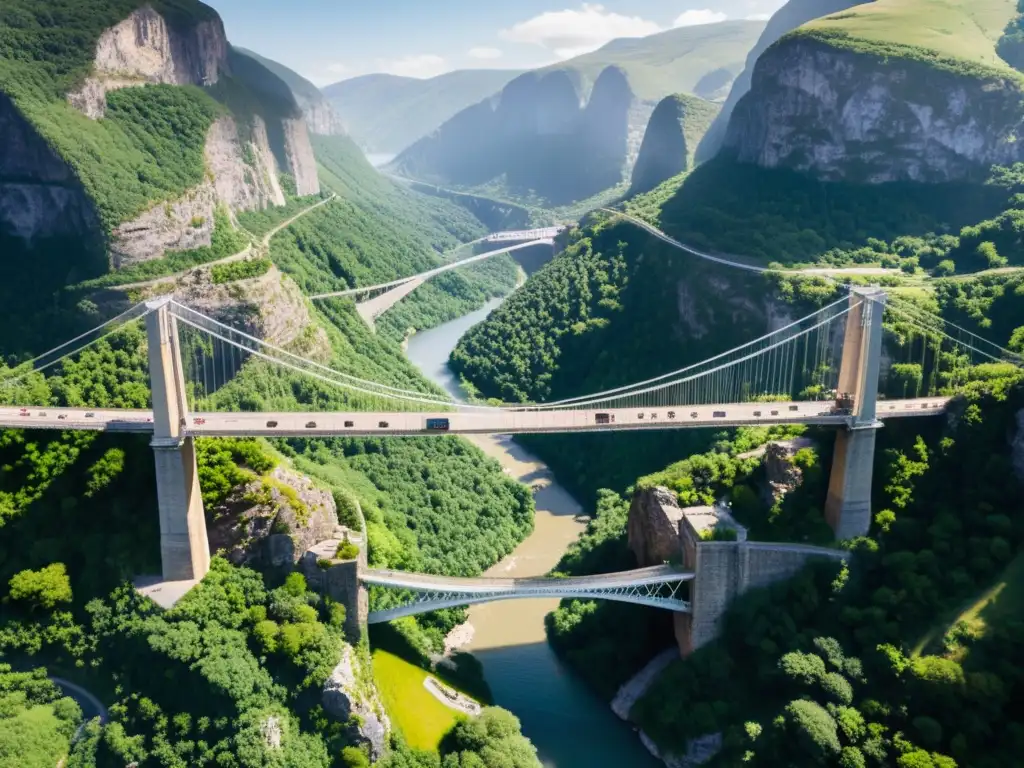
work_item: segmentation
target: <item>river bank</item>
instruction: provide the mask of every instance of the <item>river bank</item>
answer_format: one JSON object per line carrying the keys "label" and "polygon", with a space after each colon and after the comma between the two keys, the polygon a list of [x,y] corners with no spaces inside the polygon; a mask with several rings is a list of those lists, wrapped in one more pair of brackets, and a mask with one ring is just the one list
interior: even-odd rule
{"label": "river bank", "polygon": [[[558,600],[512,600],[472,606],[468,621],[449,636],[449,645],[471,652],[479,659],[496,704],[512,711],[522,722],[523,732],[536,745],[544,768],[593,768],[597,766],[623,766],[653,768],[662,765],[645,750],[630,726],[619,720],[607,706],[591,694],[557,658],[547,642],[543,617],[558,606]],[[549,572],[585,526],[584,509],[556,480],[547,466],[507,436],[475,436],[468,439],[500,463],[508,475],[531,488],[536,502],[535,531],[510,555],[487,571],[488,576],[539,576]],[[463,397],[458,382],[446,365],[451,351],[465,332],[484,318],[503,301],[497,298],[478,311],[409,338],[406,354],[422,373],[456,397]]]}

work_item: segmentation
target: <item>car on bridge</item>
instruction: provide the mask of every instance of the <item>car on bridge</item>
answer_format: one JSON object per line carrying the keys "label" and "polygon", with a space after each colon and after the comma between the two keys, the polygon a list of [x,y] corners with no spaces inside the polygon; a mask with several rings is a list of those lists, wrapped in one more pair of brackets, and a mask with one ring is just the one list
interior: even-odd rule
{"label": "car on bridge", "polygon": [[726,412],[722,411],[716,411],[714,412],[713,413],[713,418],[726,418],[727,414]]}
{"label": "car on bridge", "polygon": [[428,418],[426,421],[426,429],[432,431],[448,431],[450,428],[450,421],[446,418]]}
{"label": "car on bridge", "polygon": [[377,424],[379,428],[384,429],[389,428],[389,423],[386,421],[381,421]]}
{"label": "car on bridge", "polygon": [[267,428],[275,428],[279,425],[277,421],[270,420],[272,421],[267,421],[266,424]]}
{"label": "car on bridge", "polygon": [[310,421],[306,423],[305,428],[309,429],[313,429],[317,428],[317,423],[314,421]]}
{"label": "car on bridge", "polygon": [[604,413],[599,413],[595,415],[595,422],[600,425],[601,424],[607,424],[614,423],[615,419],[614,414]]}
{"label": "car on bridge", "polygon": [[206,422],[205,418],[194,418],[192,423],[196,426],[201,426],[206,424]]}

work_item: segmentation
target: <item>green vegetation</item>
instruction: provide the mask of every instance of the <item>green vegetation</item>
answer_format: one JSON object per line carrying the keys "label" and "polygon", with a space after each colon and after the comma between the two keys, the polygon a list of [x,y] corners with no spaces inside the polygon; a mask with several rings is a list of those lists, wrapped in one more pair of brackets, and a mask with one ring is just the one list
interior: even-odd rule
{"label": "green vegetation", "polygon": [[221,284],[260,277],[266,274],[272,268],[272,262],[268,259],[250,259],[218,264],[211,268],[210,279],[213,284]]}
{"label": "green vegetation", "polygon": [[459,720],[459,713],[438,700],[423,684],[430,673],[386,651],[377,649],[373,653],[373,663],[375,678],[388,712],[410,746],[416,749],[436,751],[442,739]]}
{"label": "green vegetation", "polygon": [[[898,268],[906,258],[920,257],[922,266],[934,267],[956,243],[955,235],[963,228],[996,217],[989,226],[994,229],[1011,229],[1003,217],[1014,218],[1021,169],[997,170],[986,185],[893,183],[881,185],[823,182],[789,170],[770,170],[720,157],[625,203],[626,211],[653,224],[686,244],[766,265],[774,261],[790,267],[805,264],[840,266],[878,265]],[[976,258],[969,258],[963,269],[978,269]]]}
{"label": "green vegetation", "polygon": [[[998,766],[1013,763],[1023,729],[1012,705],[1024,685],[1019,669],[1020,605],[1012,599],[1022,570],[1013,554],[1024,530],[1009,510],[1014,508],[1011,459],[1003,427],[1024,404],[1024,380],[1015,372],[1009,379],[974,383],[950,422],[892,426],[879,435],[873,502],[878,513],[871,536],[849,543],[855,557],[848,568],[822,562],[808,567],[791,581],[744,595],[727,612],[722,639],[671,665],[632,710],[632,719],[664,749],[680,752],[691,737],[723,731],[724,749],[712,764],[801,765]],[[669,639],[649,611],[626,617],[621,606],[567,601],[548,620],[549,635],[556,650],[604,697]],[[594,573],[627,564],[625,501],[604,491],[597,519],[562,563],[573,573]],[[709,478],[707,469],[693,470],[709,457],[693,457],[641,483],[667,483],[679,490],[681,503],[703,501],[691,496],[693,480]],[[942,615],[938,656],[909,657],[909,649]],[[960,616],[951,620],[945,608],[978,594]],[[765,435],[741,434],[738,443],[763,441]],[[803,502],[824,500],[823,484]],[[760,511],[771,525],[774,511]]]}
{"label": "green vegetation", "polygon": [[185,270],[240,253],[248,244],[247,238],[233,227],[226,209],[220,208],[215,212],[215,223],[211,238],[211,245],[185,251],[168,251],[164,257],[143,262],[70,287],[72,291],[97,289],[156,279],[172,275]]}
{"label": "green vegetation", "polygon": [[831,45],[885,58],[901,58],[924,62],[931,68],[951,71],[969,76],[998,77],[1013,82],[1024,83],[996,51],[997,44],[1015,13],[1015,0],[877,0],[871,3],[813,21],[793,33],[822,40]]}
{"label": "green vegetation", "polygon": [[659,103],[651,117],[644,135],[644,140],[633,172],[630,191],[631,195],[649,191],[662,182],[690,168],[696,149],[722,107],[718,104],[685,94],[675,94],[665,98]]}
{"label": "green vegetation", "polygon": [[649,101],[657,101],[675,92],[698,93],[702,79],[710,73],[724,69],[734,76],[739,72],[748,53],[765,27],[764,21],[735,21],[679,28],[641,38],[617,39],[597,50],[542,69],[541,73],[563,71],[585,84],[592,85],[607,66],[620,66],[627,74],[632,89],[637,97]]}
{"label": "green vegetation", "polygon": [[58,688],[46,678],[46,669],[36,669],[30,672],[14,672],[9,664],[0,664],[0,767],[5,768],[51,768],[67,755],[72,737],[82,718],[81,709],[71,698],[62,698]]}

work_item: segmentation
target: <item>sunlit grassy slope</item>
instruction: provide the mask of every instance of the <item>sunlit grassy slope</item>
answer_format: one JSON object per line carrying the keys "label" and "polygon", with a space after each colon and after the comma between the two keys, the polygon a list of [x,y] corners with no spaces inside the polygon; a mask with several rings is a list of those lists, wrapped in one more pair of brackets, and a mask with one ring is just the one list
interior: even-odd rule
{"label": "sunlit grassy slope", "polygon": [[404,735],[410,746],[421,749],[435,750],[443,737],[456,723],[458,716],[456,711],[444,705],[425,688],[424,682],[428,675],[426,671],[384,650],[375,650],[373,654],[373,665],[376,682],[389,715]]}
{"label": "sunlit grassy slope", "polygon": [[1016,3],[1012,0],[878,0],[809,22],[794,33],[824,39],[832,44],[865,52],[924,60],[940,66],[957,68],[965,72],[986,72],[1020,77],[996,52],[996,45],[1008,23],[1016,13]]}

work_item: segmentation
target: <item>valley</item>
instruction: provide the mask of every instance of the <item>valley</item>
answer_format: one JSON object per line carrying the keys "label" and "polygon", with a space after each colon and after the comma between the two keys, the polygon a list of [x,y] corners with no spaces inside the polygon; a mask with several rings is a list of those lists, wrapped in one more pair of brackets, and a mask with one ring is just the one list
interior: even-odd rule
{"label": "valley", "polygon": [[[458,24],[440,29],[416,9],[385,23],[389,10],[318,8],[332,28],[298,7],[237,10],[230,0],[6,0],[0,17],[0,309],[0,768],[581,768],[585,766],[1003,768],[1024,748],[1020,583],[1024,446],[1024,158],[1020,146],[1023,7],[1013,0],[788,0],[767,19],[726,7],[705,17],[636,8],[510,9],[483,46]],[[441,56],[416,54],[416,42],[440,31],[458,41]],[[584,19],[609,21],[607,33],[585,36]]]}

